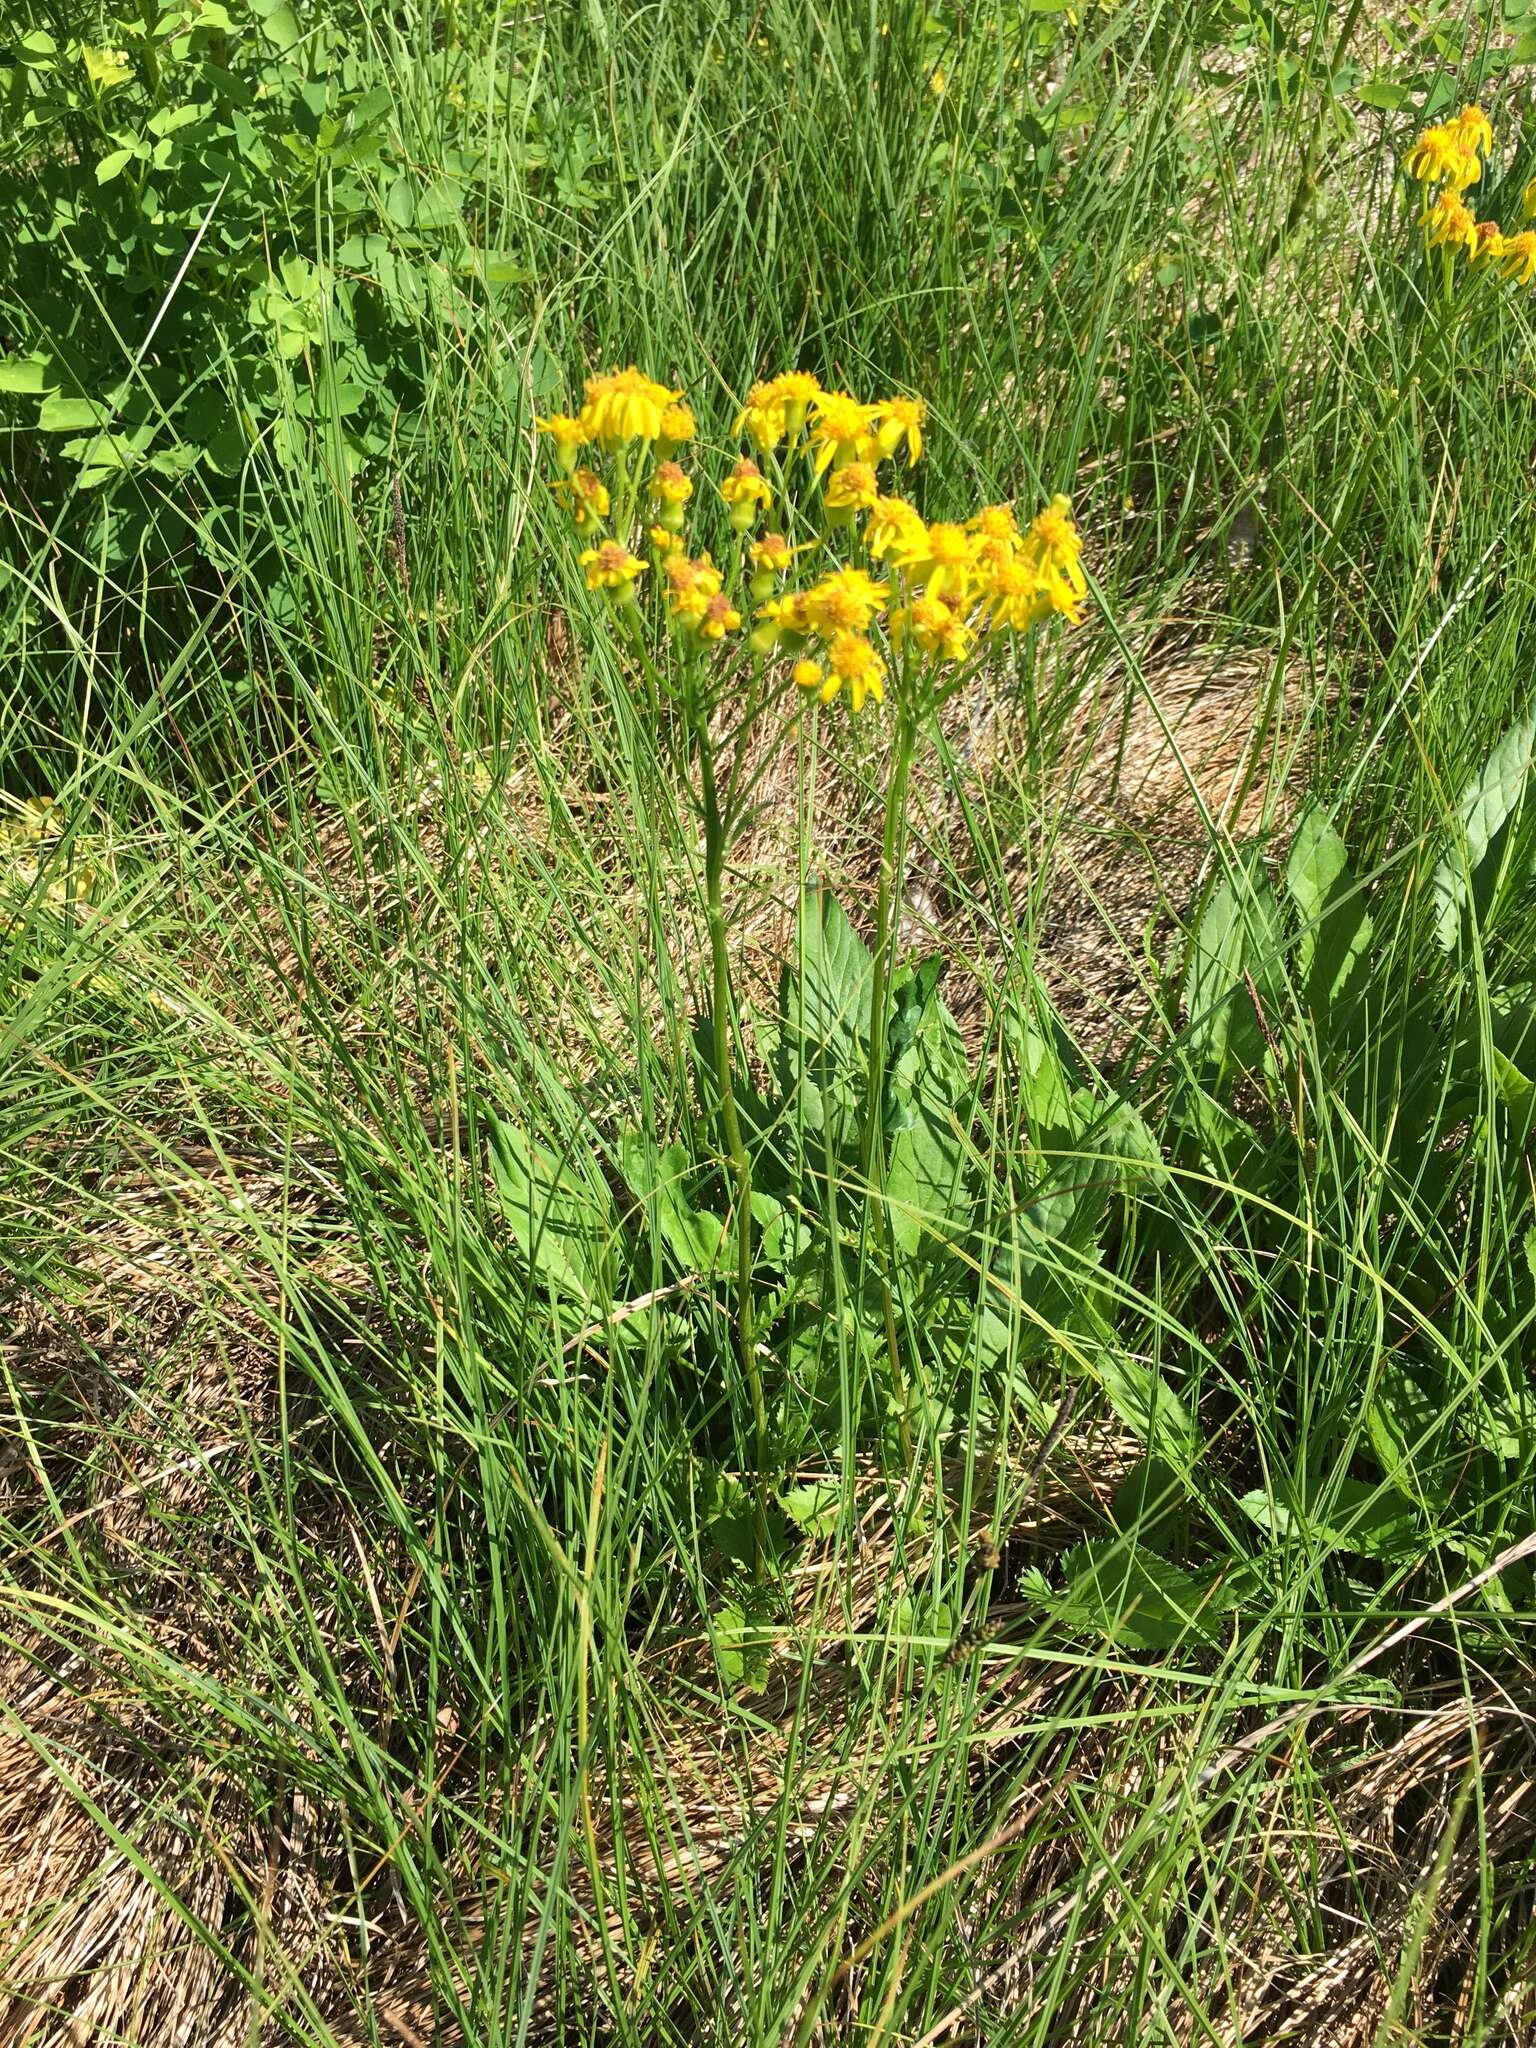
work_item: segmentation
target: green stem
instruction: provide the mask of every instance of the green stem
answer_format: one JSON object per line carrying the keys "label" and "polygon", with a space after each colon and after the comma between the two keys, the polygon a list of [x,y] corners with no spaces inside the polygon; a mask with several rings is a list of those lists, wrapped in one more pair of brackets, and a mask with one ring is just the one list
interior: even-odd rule
{"label": "green stem", "polygon": [[700,759],[705,841],[706,895],[712,969],[712,1049],[722,1131],[735,1182],[737,1265],[735,1292],[736,1339],[741,1369],[751,1395],[757,1449],[757,1521],[760,1553],[766,1544],[766,1492],[769,1480],[769,1427],[761,1373],[756,1352],[752,1305],[753,1234],[751,1161],[743,1137],[733,1083],[731,981],[722,885],[728,836],[715,781],[712,738],[702,715],[695,726]]}
{"label": "green stem", "polygon": [[869,1059],[865,1117],[860,1150],[860,1174],[868,1188],[873,1234],[879,1267],[890,1370],[897,1403],[903,1456],[909,1471],[913,1462],[905,1378],[902,1371],[892,1283],[889,1237],[883,1197],[883,1106],[887,1029],[887,995],[890,959],[894,948],[901,895],[897,873],[897,852],[917,732],[912,714],[903,709],[898,718],[895,758],[886,797],[876,916],[876,934],[870,1006]]}

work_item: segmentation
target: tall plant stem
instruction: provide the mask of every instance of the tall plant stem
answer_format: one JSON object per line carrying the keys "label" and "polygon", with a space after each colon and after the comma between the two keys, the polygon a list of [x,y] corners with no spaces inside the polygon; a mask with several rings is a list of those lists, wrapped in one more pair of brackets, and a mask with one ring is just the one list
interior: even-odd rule
{"label": "tall plant stem", "polygon": [[766,1491],[769,1481],[769,1428],[762,1378],[756,1351],[752,1299],[753,1236],[751,1160],[744,1141],[734,1089],[732,1047],[732,991],[722,886],[728,835],[715,780],[712,737],[702,716],[697,722],[705,837],[706,897],[712,968],[712,1050],[722,1132],[735,1181],[737,1260],[734,1307],[738,1356],[752,1402],[757,1454],[757,1519],[760,1551],[766,1540]]}
{"label": "tall plant stem", "polygon": [[890,1243],[883,1194],[884,1162],[882,1130],[887,1032],[887,997],[890,959],[895,941],[894,922],[899,913],[901,894],[897,873],[898,849],[916,737],[916,723],[905,710],[898,719],[894,762],[886,796],[876,915],[876,933],[870,1002],[869,1059],[865,1114],[860,1153],[860,1174],[869,1191],[870,1212],[879,1269],[890,1370],[898,1407],[898,1424],[905,1465],[911,1470],[912,1448],[905,1377],[902,1370],[891,1271]]}

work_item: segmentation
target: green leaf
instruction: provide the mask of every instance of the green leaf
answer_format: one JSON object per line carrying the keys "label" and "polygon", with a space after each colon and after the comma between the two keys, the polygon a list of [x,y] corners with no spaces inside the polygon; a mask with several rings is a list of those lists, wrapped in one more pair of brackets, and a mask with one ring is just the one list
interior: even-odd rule
{"label": "green leaf", "polygon": [[1343,995],[1372,935],[1371,920],[1351,876],[1345,846],[1321,807],[1308,809],[1297,828],[1286,867],[1286,883],[1303,921],[1297,945],[1297,965],[1312,1009],[1325,1018]]}
{"label": "green leaf", "polygon": [[1062,1564],[1068,1583],[1055,1608],[1061,1622],[1133,1649],[1164,1649],[1191,1640],[1211,1644],[1217,1640],[1216,1621],[1223,1607],[1219,1584],[1202,1586],[1190,1573],[1142,1545],[1120,1537],[1087,1541],[1068,1553]]}
{"label": "green leaf", "polygon": [[104,185],[114,180],[128,164],[141,153],[136,146],[112,151],[103,156],[96,165],[96,176],[98,183]]}
{"label": "green leaf", "polygon": [[1455,1453],[1446,1443],[1446,1410],[1433,1379],[1426,1369],[1389,1356],[1380,1362],[1366,1413],[1366,1431],[1385,1479],[1410,1502],[1443,1509],[1449,1506],[1450,1493],[1446,1460]]}
{"label": "green leaf", "polygon": [[1353,97],[1366,106],[1387,111],[1394,111],[1409,103],[1413,96],[1410,88],[1383,76],[1377,76],[1354,88]]}
{"label": "green leaf", "polygon": [[1314,1546],[1363,1557],[1402,1562],[1424,1555],[1431,1536],[1419,1514],[1396,1493],[1382,1485],[1346,1477],[1329,1484],[1326,1502],[1300,1507],[1291,1506],[1258,1488],[1241,1498],[1239,1505],[1252,1522],[1277,1542],[1299,1537]]}
{"label": "green leaf", "polygon": [[267,13],[261,24],[263,33],[267,39],[280,54],[286,54],[294,48],[300,40],[301,32],[297,18],[292,7],[284,1]]}
{"label": "green leaf", "polygon": [[1464,918],[1490,883],[1490,855],[1522,801],[1531,772],[1533,749],[1536,745],[1536,721],[1526,719],[1505,735],[1463,794],[1451,842],[1434,871],[1432,882],[1436,935],[1443,949],[1453,954],[1462,936]]}
{"label": "green leaf", "polygon": [[1092,1372],[1118,1418],[1146,1449],[1166,1466],[1186,1479],[1191,1472],[1199,1450],[1200,1430],[1186,1405],[1156,1368],[1143,1360],[1106,1348],[1093,1362]]}
{"label": "green leaf", "polygon": [[39,352],[27,356],[13,357],[0,360],[0,392],[21,395],[41,395],[53,389],[55,381],[49,357]]}
{"label": "green leaf", "polygon": [[492,1118],[490,1164],[503,1215],[512,1236],[534,1272],[549,1285],[598,1309],[609,1307],[613,1298],[609,1272],[616,1225],[605,1192],[602,1197],[510,1122]]}
{"label": "green leaf", "polygon": [[1278,906],[1257,852],[1241,856],[1215,890],[1196,927],[1191,944],[1184,991],[1188,1047],[1194,1059],[1217,1072],[1230,1052],[1247,1065],[1263,1057],[1264,1045],[1244,978],[1251,975],[1257,987],[1276,995],[1276,965],[1280,950]]}
{"label": "green leaf", "polygon": [[798,1105],[809,1128],[822,1134],[838,1150],[854,1145],[865,1111],[873,960],[829,889],[819,887],[806,890],[801,904],[795,953],[781,980],[781,1033],[778,1051],[779,1076],[785,1104]]}
{"label": "green leaf", "polygon": [[620,1140],[620,1161],[626,1180],[641,1200],[653,1208],[656,1225],[668,1249],[685,1274],[712,1272],[718,1263],[724,1226],[720,1217],[692,1206],[685,1190],[694,1166],[685,1148],[677,1143],[657,1153],[641,1131],[626,1133]]}
{"label": "green leaf", "polygon": [[37,422],[38,430],[45,432],[76,432],[101,426],[109,416],[107,407],[91,399],[62,397],[51,395],[43,399]]}
{"label": "green leaf", "polygon": [[971,1211],[972,1197],[967,1181],[965,1131],[973,1091],[961,1031],[937,993],[942,961],[937,955],[892,990],[885,1105],[885,1189],[892,1234],[900,1252],[914,1254],[926,1232],[947,1240],[962,1234]]}

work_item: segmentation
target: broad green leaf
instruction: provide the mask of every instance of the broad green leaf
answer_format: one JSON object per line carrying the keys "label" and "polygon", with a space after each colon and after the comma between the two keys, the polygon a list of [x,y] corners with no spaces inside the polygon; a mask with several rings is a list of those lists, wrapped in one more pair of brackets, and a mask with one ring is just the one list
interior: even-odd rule
{"label": "broad green leaf", "polygon": [[1137,1358],[1118,1353],[1108,1346],[1093,1361],[1092,1372],[1118,1418],[1154,1457],[1183,1477],[1191,1472],[1198,1452],[1200,1437],[1198,1427],[1187,1406],[1155,1367]]}
{"label": "broad green leaf", "polygon": [[604,1191],[603,1197],[511,1123],[496,1118],[491,1125],[490,1165],[506,1225],[533,1271],[546,1283],[599,1309],[610,1306],[611,1294],[608,1277],[615,1222]]}
{"label": "broad green leaf", "polygon": [[43,399],[37,422],[38,430],[45,432],[76,432],[101,426],[108,416],[108,409],[97,401],[84,398],[72,398],[49,395]]}
{"label": "broad green leaf", "polygon": [[961,1032],[937,992],[942,961],[936,956],[899,984],[892,995],[885,1110],[885,1186],[891,1230],[899,1250],[914,1254],[926,1232],[946,1241],[962,1232],[973,1205],[966,1175],[965,1124],[969,1117],[972,1088]]}
{"label": "broad green leaf", "polygon": [[1432,882],[1436,936],[1447,953],[1457,950],[1466,916],[1478,891],[1490,878],[1484,869],[1495,843],[1521,804],[1531,772],[1533,749],[1536,745],[1536,720],[1525,720],[1505,735],[1463,794],[1451,842],[1434,871]]}
{"label": "broad green leaf", "polygon": [[718,1262],[724,1225],[720,1217],[692,1206],[685,1188],[693,1166],[686,1149],[679,1143],[656,1153],[641,1132],[630,1132],[620,1139],[620,1160],[626,1179],[639,1197],[653,1208],[656,1224],[667,1247],[684,1273],[709,1273]]}
{"label": "broad green leaf", "polygon": [[1326,1501],[1303,1507],[1287,1505],[1259,1489],[1246,1494],[1238,1503],[1251,1521],[1277,1541],[1300,1537],[1312,1545],[1353,1555],[1401,1562],[1424,1554],[1432,1536],[1417,1510],[1387,1486],[1345,1477],[1330,1484]]}
{"label": "broad green leaf", "polygon": [[786,1104],[798,1103],[808,1128],[821,1132],[835,1149],[846,1150],[855,1145],[865,1111],[873,960],[829,889],[807,889],[802,900],[795,957],[786,968],[781,985],[780,1083]]}
{"label": "broad green leaf", "polygon": [[112,181],[141,153],[137,147],[122,148],[109,152],[100,159],[96,166],[96,176],[98,183],[104,185]]}
{"label": "broad green leaf", "polygon": [[55,382],[49,357],[38,352],[30,355],[0,360],[0,392],[22,395],[41,395],[51,390]]}
{"label": "broad green leaf", "polygon": [[1230,1051],[1245,1063],[1253,1064],[1264,1054],[1264,1044],[1247,990],[1246,976],[1261,990],[1277,998],[1276,965],[1280,950],[1279,906],[1256,853],[1240,859],[1214,890],[1193,935],[1185,980],[1184,1003],[1188,1026],[1185,1040],[1193,1057],[1213,1072],[1220,1069]]}
{"label": "broad green leaf", "polygon": [[267,13],[261,24],[263,33],[267,39],[280,54],[286,54],[296,46],[300,39],[301,30],[292,6],[285,3],[281,4]]}
{"label": "broad green leaf", "polygon": [[1390,1356],[1380,1363],[1366,1411],[1367,1433],[1385,1479],[1410,1502],[1443,1509],[1449,1505],[1448,1458],[1455,1454],[1446,1441],[1448,1420],[1444,1404],[1428,1371]]}
{"label": "broad green leaf", "polygon": [[1352,880],[1345,845],[1320,807],[1314,806],[1307,811],[1297,828],[1286,867],[1286,885],[1302,919],[1297,948],[1297,966],[1311,1006],[1324,1017],[1343,993],[1371,938],[1371,920]]}

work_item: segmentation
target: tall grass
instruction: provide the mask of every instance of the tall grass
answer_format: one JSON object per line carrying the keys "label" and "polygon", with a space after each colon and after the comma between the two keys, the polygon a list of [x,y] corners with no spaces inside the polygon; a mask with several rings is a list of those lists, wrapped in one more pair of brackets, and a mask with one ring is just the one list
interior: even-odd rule
{"label": "tall grass", "polygon": [[[1073,2042],[1522,2040],[1532,2024],[1522,1721],[1531,1530],[1530,1209],[1519,1021],[1533,926],[1517,815],[1506,867],[1448,953],[1436,942],[1434,878],[1466,784],[1529,705],[1531,300],[1493,290],[1448,322],[1396,168],[1413,119],[1335,101],[1327,78],[1382,55],[1374,25],[1285,8],[1283,52],[1196,4],[1049,14],[587,4],[535,14],[397,12],[351,28],[417,164],[474,151],[482,238],[528,281],[419,328],[427,399],[392,455],[350,476],[336,442],[295,414],[304,462],[255,448],[239,486],[170,557],[93,557],[74,507],[40,508],[15,436],[0,617],[0,760],[8,793],[55,796],[62,821],[4,879],[0,1245],[9,1314],[0,1463],[11,1807],[62,1845],[41,1895],[0,1882],[0,2039],[182,2039],[333,2041],[417,2039]],[[1205,782],[1155,931],[1108,927],[1102,951],[1138,995],[1114,1039],[1064,1051],[1079,1084],[1136,1106],[1160,1161],[1093,1244],[1057,1250],[1060,1316],[1043,1332],[1016,1314],[988,1393],[901,1304],[938,1411],[904,1461],[895,1431],[805,1426],[766,1589],[739,1567],[754,1418],[731,1369],[728,1289],[674,1269],[652,1219],[630,1220],[640,1285],[593,1325],[519,1251],[486,1170],[495,1127],[512,1123],[607,1207],[619,1132],[714,1175],[718,1144],[695,1106],[693,1016],[706,1005],[703,878],[688,802],[583,591],[537,463],[531,422],[596,366],[632,360],[689,387],[714,446],[753,376],[787,365],[931,401],[923,510],[1071,490],[1096,573],[1094,616],[1061,653],[991,687],[924,769],[914,815],[980,1077],[969,1142],[1005,1214],[1040,1164],[1040,1110],[1017,1034],[1071,1004],[1049,935],[1088,890],[1068,742],[1084,701],[1155,729],[1170,660],[1253,678],[1242,836]],[[748,988],[764,987],[806,872],[829,873],[865,925],[888,737],[874,717],[796,731],[758,850],[732,874]],[[1333,818],[1354,878],[1326,904],[1252,908],[1309,808]],[[1223,902],[1263,925],[1217,1045],[1195,964]],[[826,1340],[846,1417],[883,1398],[867,1353],[838,1330]],[[1370,912],[1348,993],[1321,987],[1308,962]],[[1489,184],[1507,214],[1531,169],[1523,140]],[[1403,1364],[1401,1432],[1390,1472],[1380,1387]],[[1189,1435],[1126,1393],[1149,1383],[1177,1394]],[[1453,75],[1472,98],[1488,30]]]}

